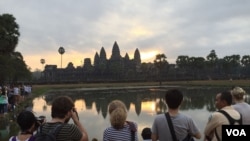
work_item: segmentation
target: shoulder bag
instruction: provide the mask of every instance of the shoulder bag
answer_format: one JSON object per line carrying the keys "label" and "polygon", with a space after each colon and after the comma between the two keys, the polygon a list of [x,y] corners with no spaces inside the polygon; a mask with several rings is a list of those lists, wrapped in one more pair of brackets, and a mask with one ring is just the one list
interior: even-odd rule
{"label": "shoulder bag", "polygon": [[[178,141],[175,134],[173,126],[169,113],[168,112],[166,113],[165,114],[169,127],[169,129],[170,129],[173,140],[174,141]],[[194,141],[194,138],[189,134],[182,140],[185,141]]]}

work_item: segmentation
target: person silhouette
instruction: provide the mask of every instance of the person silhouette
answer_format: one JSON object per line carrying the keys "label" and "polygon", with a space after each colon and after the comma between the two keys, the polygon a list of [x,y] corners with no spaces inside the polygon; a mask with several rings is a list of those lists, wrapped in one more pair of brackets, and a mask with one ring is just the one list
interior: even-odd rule
{"label": "person silhouette", "polygon": [[143,141],[151,141],[151,135],[152,133],[150,128],[149,127],[145,127],[145,129],[144,127],[141,133],[141,135],[143,139]]}

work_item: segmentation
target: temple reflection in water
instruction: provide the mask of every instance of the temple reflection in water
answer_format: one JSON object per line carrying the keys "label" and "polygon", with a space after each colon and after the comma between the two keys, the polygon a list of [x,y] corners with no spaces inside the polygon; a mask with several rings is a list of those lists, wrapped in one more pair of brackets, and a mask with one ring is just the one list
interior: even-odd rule
{"label": "temple reflection in water", "polygon": [[[140,115],[142,108],[142,102],[153,102],[154,105],[151,105],[152,110],[156,112],[156,114],[164,113],[167,109],[165,102],[165,93],[169,87],[148,87],[146,88],[120,88],[111,89],[113,88],[97,89],[88,89],[66,90],[60,90],[52,91],[46,94],[44,98],[48,106],[54,98],[60,95],[67,95],[71,97],[75,101],[82,101],[82,107],[86,107],[86,109],[94,109],[91,107],[95,104],[97,112],[102,114],[103,118],[107,118],[108,104],[113,100],[118,99],[122,101],[126,104],[128,111],[131,104],[135,105],[135,110],[137,115]],[[215,100],[215,95],[223,90],[220,88],[181,88],[180,88],[184,95],[184,100],[181,107],[181,110],[203,109],[205,107],[209,111],[216,111],[214,104]],[[245,101],[250,102],[248,94]]]}
{"label": "temple reflection in water", "polygon": [[[128,111],[128,120],[135,121],[138,125],[138,130],[139,140],[142,141],[142,138],[140,138],[140,133],[144,127],[151,127],[154,117],[158,114],[165,112],[167,109],[165,102],[165,91],[171,87],[128,87],[124,88],[90,88],[72,89],[68,89],[54,90],[47,93],[40,97],[35,98],[34,100],[30,102],[27,106],[35,112],[36,116],[42,115],[46,116],[49,122],[51,117],[50,113],[51,107],[51,103],[54,98],[61,95],[67,95],[71,97],[74,101],[81,121],[87,130],[89,135],[90,139],[95,137],[99,140],[103,140],[102,139],[103,132],[106,127],[110,126],[109,115],[107,114],[109,102],[115,99],[121,100],[126,104]],[[214,105],[215,101],[215,95],[219,92],[232,88],[196,87],[176,87],[183,92],[184,96],[184,100],[181,107],[181,112],[187,115],[192,117],[197,124],[202,133],[209,116],[212,112],[216,110]],[[12,120],[2,118],[0,126],[0,141],[7,141],[10,135],[16,135],[19,131],[17,125],[13,122],[9,122]],[[245,100],[246,102],[250,103],[250,99],[249,95],[246,95]],[[243,88],[248,92],[250,91],[250,88]]]}

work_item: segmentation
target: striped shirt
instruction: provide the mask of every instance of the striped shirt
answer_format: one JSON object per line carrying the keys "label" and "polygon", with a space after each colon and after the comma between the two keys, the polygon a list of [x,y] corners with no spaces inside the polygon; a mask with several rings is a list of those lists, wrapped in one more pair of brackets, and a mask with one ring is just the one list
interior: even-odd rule
{"label": "striped shirt", "polygon": [[[76,125],[72,124],[64,124],[56,136],[56,140],[59,141],[79,141],[82,137],[82,133],[78,128]],[[42,127],[42,132],[47,132],[48,134],[48,132],[56,127],[56,125],[61,124],[63,123],[45,123]]]}
{"label": "striped shirt", "polygon": [[[127,124],[121,129],[116,129],[112,127],[109,127],[104,130],[103,139],[103,141],[130,141],[131,139],[132,134],[128,124]],[[135,133],[135,141],[138,141],[137,131]],[[137,129],[137,124],[136,124],[133,122],[136,128]]]}

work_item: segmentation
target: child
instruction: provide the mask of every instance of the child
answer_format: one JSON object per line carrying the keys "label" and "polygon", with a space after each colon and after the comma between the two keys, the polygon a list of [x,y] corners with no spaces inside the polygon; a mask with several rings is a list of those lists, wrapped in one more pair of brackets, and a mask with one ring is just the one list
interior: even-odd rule
{"label": "child", "polygon": [[34,139],[33,133],[36,129],[35,125],[37,121],[35,116],[32,112],[28,111],[23,111],[18,115],[17,120],[17,122],[21,130],[21,133],[20,134],[16,136],[12,136],[9,140],[9,141],[20,140],[34,141],[35,137]]}
{"label": "child", "polygon": [[150,128],[146,127],[142,130],[142,131],[141,135],[143,139],[143,141],[151,141],[151,133],[152,133]]}

